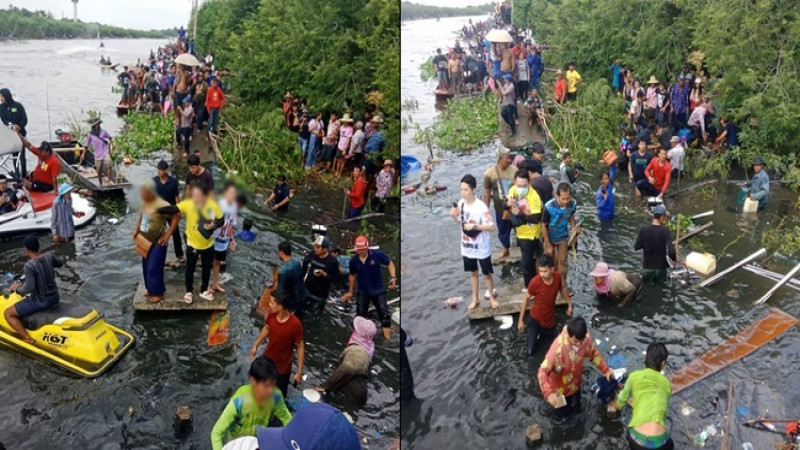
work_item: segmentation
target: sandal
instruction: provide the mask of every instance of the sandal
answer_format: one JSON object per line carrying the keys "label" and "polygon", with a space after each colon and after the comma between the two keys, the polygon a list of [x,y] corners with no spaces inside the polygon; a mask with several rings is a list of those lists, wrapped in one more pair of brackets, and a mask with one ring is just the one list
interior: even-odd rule
{"label": "sandal", "polygon": [[213,302],[214,300],[214,296],[212,291],[211,290],[207,290],[198,295],[202,298],[208,301]]}
{"label": "sandal", "polygon": [[188,292],[184,295],[183,299],[184,303],[188,304],[192,304],[193,302],[193,294],[190,292]]}

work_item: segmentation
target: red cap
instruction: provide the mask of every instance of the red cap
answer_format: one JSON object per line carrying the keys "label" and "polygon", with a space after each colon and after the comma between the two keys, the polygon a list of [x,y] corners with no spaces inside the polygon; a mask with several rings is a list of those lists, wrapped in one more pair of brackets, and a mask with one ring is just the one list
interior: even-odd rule
{"label": "red cap", "polygon": [[363,236],[358,236],[355,240],[355,247],[354,245],[355,250],[369,249],[369,242],[367,238],[368,237],[361,235]]}

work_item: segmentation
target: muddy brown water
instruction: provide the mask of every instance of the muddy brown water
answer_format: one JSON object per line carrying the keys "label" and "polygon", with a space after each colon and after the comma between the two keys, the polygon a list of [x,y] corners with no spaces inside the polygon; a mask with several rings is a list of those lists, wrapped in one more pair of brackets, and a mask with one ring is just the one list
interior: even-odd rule
{"label": "muddy brown water", "polygon": [[[311,250],[309,237],[312,223],[329,224],[341,219],[342,190],[313,185],[301,187],[287,215],[277,216],[260,208],[263,197],[253,199],[244,216],[255,220],[256,242],[242,245],[229,258],[233,279],[227,283],[231,316],[229,343],[211,349],[205,344],[210,314],[134,314],[131,303],[141,273],[140,260],[132,248],[130,235],[135,224],[138,198],[135,188],[114,202],[104,203],[95,221],[78,232],[74,243],[51,248],[67,262],[57,273],[62,300],[76,301],[97,309],[107,321],[133,333],[137,344],[107,373],[94,380],[79,379],[57,368],[2,347],[0,353],[0,392],[6,403],[0,410],[0,441],[8,448],[131,449],[210,449],[209,432],[234,390],[247,381],[249,350],[263,323],[253,311],[264,283],[278,263],[275,247],[284,239],[292,241],[301,257]],[[105,40],[104,50],[93,40],[0,42],[3,58],[0,85],[11,89],[16,99],[25,104],[30,121],[27,134],[34,143],[46,139],[71,116],[84,117],[89,108],[103,112],[104,126],[114,135],[121,125],[113,111],[119,96],[110,92],[116,78],[95,65],[101,53],[122,64],[133,63],[164,42],[155,40]],[[369,388],[369,403],[361,409],[335,398],[331,401],[351,414],[361,437],[366,438],[371,448],[387,448],[399,433],[398,371],[399,349],[396,336],[388,342],[377,336]],[[307,381],[300,388],[317,386],[332,372],[351,329],[351,317],[327,310],[319,319],[305,321]],[[341,246],[347,245],[358,232],[368,231],[372,241],[397,261],[399,254],[399,236],[392,222],[398,213],[394,205],[385,218],[375,218],[350,226],[332,226],[329,235]],[[0,242],[1,272],[20,273],[25,260],[20,240]],[[190,405],[193,411],[193,431],[187,434],[176,434],[172,427],[174,414],[179,405]],[[155,173],[155,164],[163,155],[157,155],[130,169],[129,178],[138,181]],[[290,387],[289,404],[296,404],[302,392]],[[42,235],[40,241],[47,248],[50,236]],[[112,216],[121,219],[115,226],[107,222]],[[128,417],[128,408],[133,406],[134,416]],[[389,299],[400,295],[390,291]]]}
{"label": "muddy brown water", "polygon": [[[547,349],[541,348],[531,359],[525,356],[525,338],[513,328],[501,331],[494,319],[469,323],[463,305],[456,310],[442,308],[442,301],[451,296],[469,296],[470,290],[459,252],[459,231],[448,215],[450,204],[458,197],[459,179],[467,172],[479,177],[495,159],[489,149],[465,157],[441,151],[442,162],[435,167],[431,180],[447,186],[448,190],[432,198],[404,195],[402,204],[403,300],[403,325],[416,341],[407,351],[415,375],[417,400],[403,407],[401,425],[404,448],[525,448],[525,428],[533,422],[543,425],[545,449],[626,449],[623,439],[629,412],[620,419],[609,419],[589,389],[598,372],[587,368],[583,388],[583,413],[560,427],[548,420],[535,374]],[[617,217],[610,227],[598,224],[592,195],[597,187],[596,168],[581,178],[578,214],[587,216],[576,261],[570,255],[570,286],[576,291],[574,313],[587,319],[593,339],[599,339],[602,354],[608,359],[613,345],[615,354],[624,357],[629,371],[643,368],[643,352],[650,341],[663,340],[671,353],[666,370],[671,373],[764,316],[771,307],[778,307],[796,317],[800,314],[800,292],[782,287],[766,305],[752,306],[774,283],[740,270],[707,289],[671,283],[647,287],[643,298],[624,310],[595,298],[589,272],[600,258],[620,270],[636,271],[641,267],[641,255],[632,249],[638,227],[650,221],[621,182],[617,202]],[[729,380],[734,382],[733,417],[731,423],[732,449],[750,441],[757,448],[771,448],[780,437],[739,426],[746,417],[797,417],[800,395],[794,387],[800,382],[800,333],[796,326],[751,355],[671,398],[668,423],[677,448],[691,448],[693,437],[710,424],[722,428]],[[776,224],[797,195],[776,187],[766,212],[752,220],[728,210],[736,202],[736,185],[719,184],[713,193],[694,192],[666,202],[671,213],[694,214],[714,209],[713,223],[712,231],[680,246],[682,255],[698,244],[717,256],[719,271],[761,248],[761,231]],[[402,88],[405,102],[415,100],[419,108],[403,110],[403,118],[425,127],[438,118],[433,99],[434,82],[420,82],[418,66],[440,47],[453,46],[456,31],[468,18],[404,21],[402,28]],[[518,267],[495,267],[495,282],[522,287],[521,271]],[[403,153],[427,159],[427,148],[413,143],[413,125],[402,136]],[[496,404],[510,388],[517,389],[517,401],[506,410]],[[775,270],[785,274],[795,263],[778,257],[769,264]],[[708,448],[720,448],[720,434],[706,442]],[[721,414],[715,414],[711,402],[719,396]],[[558,170],[550,153],[546,159],[551,172]],[[563,310],[557,314],[560,326],[566,321]],[[419,174],[412,174],[406,182],[418,181]],[[686,405],[694,410],[683,416]]]}

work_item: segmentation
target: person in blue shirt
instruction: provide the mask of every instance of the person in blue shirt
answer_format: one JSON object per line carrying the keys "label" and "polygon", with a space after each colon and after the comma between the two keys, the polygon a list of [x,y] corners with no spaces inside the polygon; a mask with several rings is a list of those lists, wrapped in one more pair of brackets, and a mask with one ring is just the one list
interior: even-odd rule
{"label": "person in blue shirt", "polygon": [[380,127],[383,123],[383,118],[377,115],[372,118],[371,121],[375,128],[374,132],[369,138],[364,147],[365,152],[367,155],[380,152],[383,150],[385,143],[385,139],[382,132],[381,133]]}
{"label": "person in blue shirt", "polygon": [[615,60],[615,62],[610,66],[610,70],[612,74],[612,84],[614,93],[621,92],[622,90],[620,87],[620,75],[622,68],[619,60]]}
{"label": "person in blue shirt", "polygon": [[716,139],[716,143],[719,145],[725,145],[730,148],[737,147],[740,145],[738,138],[738,131],[734,125],[725,117],[720,120],[723,130]]}
{"label": "person in blue shirt", "polygon": [[255,239],[255,232],[251,231],[253,224],[252,219],[245,219],[243,222],[243,229],[239,231],[235,234],[235,238],[242,241],[247,242],[253,242]]}
{"label": "person in blue shirt", "polygon": [[542,74],[544,70],[544,65],[541,57],[540,52],[536,47],[533,48],[534,54],[529,62],[531,74],[531,86],[535,87],[541,92],[540,79]]}
{"label": "person in blue shirt", "polygon": [[556,197],[547,202],[542,212],[542,235],[544,243],[544,252],[557,260],[557,270],[566,284],[568,268],[567,264],[568,254],[568,240],[571,229],[575,227],[576,221],[574,217],[577,207],[576,201],[572,198],[572,189],[569,183],[561,182],[556,189]]}
{"label": "person in blue shirt", "polygon": [[289,300],[289,310],[294,312],[295,315],[301,316],[305,308],[305,300],[306,294],[302,266],[299,260],[292,257],[292,247],[290,241],[284,241],[278,244],[278,257],[282,264],[277,273],[277,285],[279,291],[286,292]]}
{"label": "person in blue shirt", "polygon": [[629,159],[628,167],[629,179],[632,183],[647,179],[645,172],[646,169],[652,159],[652,154],[647,149],[647,143],[639,139],[637,152],[632,153]]}
{"label": "person in blue shirt", "polygon": [[757,157],[753,159],[753,169],[755,173],[753,177],[745,186],[749,186],[750,190],[749,198],[759,202],[758,211],[762,211],[766,206],[769,196],[770,184],[768,174],[763,170],[764,166],[763,158]]}
{"label": "person in blue shirt", "polygon": [[396,267],[389,257],[379,250],[370,249],[367,237],[362,235],[356,238],[355,243],[356,256],[350,259],[349,291],[340,299],[344,302],[349,301],[354,295],[356,280],[358,281],[357,316],[366,317],[370,302],[374,305],[381,321],[384,337],[388,340],[391,335],[391,316],[386,299],[387,288],[384,284],[381,267],[387,266],[390,277],[388,285],[388,289],[394,289],[396,285]]}
{"label": "person in blue shirt", "polygon": [[274,201],[274,205],[270,208],[274,211],[284,211],[288,210],[290,198],[290,189],[286,181],[285,175],[281,174],[277,178],[277,182],[272,193],[265,202],[265,206]]}
{"label": "person in blue shirt", "polygon": [[596,194],[596,203],[598,210],[598,218],[602,221],[609,221],[613,219],[614,215],[615,206],[613,188],[613,181],[608,171],[603,171],[600,175],[600,185]]}

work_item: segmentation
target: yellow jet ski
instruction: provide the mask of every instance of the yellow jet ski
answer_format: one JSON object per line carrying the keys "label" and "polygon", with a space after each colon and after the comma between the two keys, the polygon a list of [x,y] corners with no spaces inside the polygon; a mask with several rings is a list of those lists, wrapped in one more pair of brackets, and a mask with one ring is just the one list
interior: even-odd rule
{"label": "yellow jet ski", "polygon": [[37,342],[34,346],[22,341],[6,321],[2,311],[23,299],[18,293],[12,293],[8,296],[0,295],[0,343],[49,360],[70,371],[87,378],[94,378],[103,373],[121,357],[134,343],[134,336],[105,322],[94,309],[76,303],[60,302],[54,306],[21,319],[23,324],[32,338]]}

